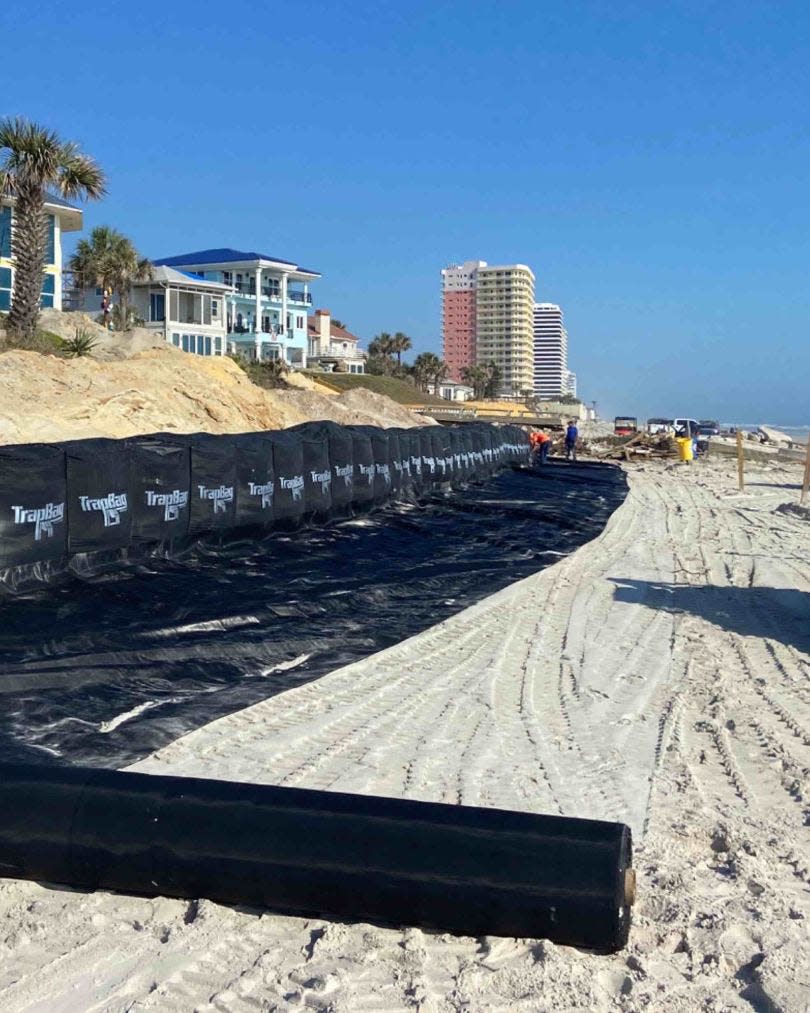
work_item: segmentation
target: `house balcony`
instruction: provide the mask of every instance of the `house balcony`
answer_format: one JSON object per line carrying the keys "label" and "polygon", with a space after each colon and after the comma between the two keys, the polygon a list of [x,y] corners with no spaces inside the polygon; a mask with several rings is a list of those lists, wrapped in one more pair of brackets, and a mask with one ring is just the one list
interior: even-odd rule
{"label": "house balcony", "polygon": [[[238,282],[234,284],[235,294],[247,299],[255,300],[256,294],[255,283],[245,282]],[[312,299],[310,294],[287,289],[287,302],[298,305],[312,305]],[[281,290],[274,287],[262,285],[261,290],[262,298],[281,304],[282,300]]]}

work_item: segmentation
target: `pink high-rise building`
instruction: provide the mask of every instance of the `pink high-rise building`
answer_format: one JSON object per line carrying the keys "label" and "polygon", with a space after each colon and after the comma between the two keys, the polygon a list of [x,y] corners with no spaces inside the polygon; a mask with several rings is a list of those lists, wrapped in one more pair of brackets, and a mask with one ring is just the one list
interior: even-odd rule
{"label": "pink high-rise building", "polygon": [[456,382],[462,382],[462,369],[476,364],[476,285],[478,269],[487,265],[482,261],[467,261],[460,265],[452,265],[442,270],[442,336],[443,358],[447,365],[450,378]]}

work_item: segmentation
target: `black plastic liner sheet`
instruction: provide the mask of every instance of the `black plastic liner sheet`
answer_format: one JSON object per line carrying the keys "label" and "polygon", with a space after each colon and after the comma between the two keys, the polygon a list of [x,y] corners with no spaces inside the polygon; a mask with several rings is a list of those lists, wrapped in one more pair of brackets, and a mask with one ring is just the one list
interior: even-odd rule
{"label": "black plastic liner sheet", "polygon": [[[623,472],[611,466],[559,463],[534,471],[508,469],[485,484],[434,496],[420,505],[397,504],[325,527],[316,526],[227,545],[199,545],[180,559],[153,558],[90,580],[71,576],[62,584],[19,598],[0,599],[0,760],[119,766],[131,763],[194,728],[405,639],[503,587],[542,568],[597,535],[627,492]],[[281,500],[281,511],[304,511],[304,497],[294,498],[295,478],[304,474],[301,440],[274,433],[277,475],[290,480]],[[370,450],[369,436],[355,433],[352,444]],[[411,446],[410,457],[422,452],[418,439],[410,439]],[[60,489],[57,480],[48,492],[54,502]]]}
{"label": "black plastic liner sheet", "polygon": [[108,889],[152,896],[172,896],[270,908],[282,912],[411,925],[475,936],[540,937],[610,953],[626,945],[632,900],[631,833],[624,824],[400,799],[224,781],[92,769],[0,764],[0,871],[5,876],[66,884],[79,889]]}

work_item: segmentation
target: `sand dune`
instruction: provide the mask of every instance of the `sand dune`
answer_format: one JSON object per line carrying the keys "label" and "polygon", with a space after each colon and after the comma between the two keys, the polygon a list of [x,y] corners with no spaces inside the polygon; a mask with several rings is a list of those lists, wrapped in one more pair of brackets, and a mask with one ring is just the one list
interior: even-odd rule
{"label": "sand dune", "polygon": [[775,465],[750,470],[748,492],[739,495],[729,466],[709,463],[689,469],[658,463],[630,469],[631,492],[600,537],[560,562],[393,648],[191,733],[138,765],[142,771],[220,777],[624,820],[636,835],[639,896],[629,950],[608,958],[533,940],[468,938],[263,914],[201,903],[71,893],[13,881],[0,884],[0,1006],[5,1010],[425,1010],[806,1010],[810,991],[810,786],[810,528],[802,515],[776,510],[795,496],[796,473]]}

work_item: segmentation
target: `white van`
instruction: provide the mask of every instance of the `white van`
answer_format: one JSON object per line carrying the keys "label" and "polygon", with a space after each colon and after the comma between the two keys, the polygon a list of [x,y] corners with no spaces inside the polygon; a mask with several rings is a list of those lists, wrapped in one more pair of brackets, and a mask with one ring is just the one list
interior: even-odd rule
{"label": "white van", "polygon": [[674,418],[673,425],[676,436],[681,436],[696,437],[698,433],[699,425],[697,420],[685,418]]}

